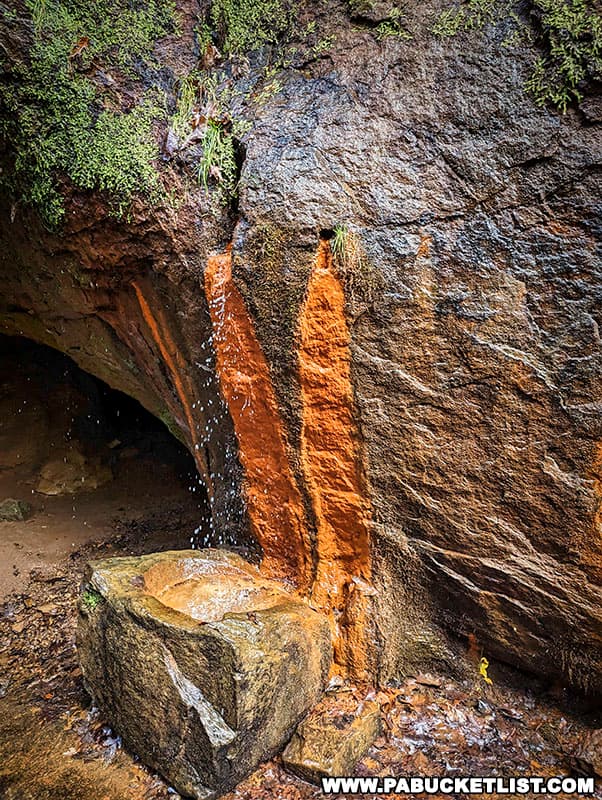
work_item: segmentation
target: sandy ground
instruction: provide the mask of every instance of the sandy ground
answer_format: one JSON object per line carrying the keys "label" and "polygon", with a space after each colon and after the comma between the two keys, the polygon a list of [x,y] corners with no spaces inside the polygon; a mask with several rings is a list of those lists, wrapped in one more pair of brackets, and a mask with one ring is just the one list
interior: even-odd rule
{"label": "sandy ground", "polygon": [[21,480],[14,472],[0,473],[0,498],[13,498],[28,501],[32,506],[34,515],[22,522],[0,522],[0,602],[24,586],[32,569],[62,564],[66,557],[76,554],[95,541],[111,539],[120,523],[144,516],[148,508],[158,508],[179,498],[184,506],[194,506],[185,487],[178,485],[170,467],[156,460],[143,460],[137,459],[121,465],[114,481],[94,491],[70,496],[44,496],[32,490],[34,479]]}
{"label": "sandy ground", "polygon": [[166,784],[119,747],[119,740],[105,727],[99,714],[92,708],[82,683],[74,645],[76,597],[86,561],[107,556],[187,548],[199,516],[198,506],[184,479],[169,465],[155,459],[137,458],[120,466],[114,481],[94,491],[74,496],[45,497],[31,492],[31,480],[6,471],[0,475],[0,497],[26,498],[33,508],[33,517],[21,522],[0,522],[0,797],[12,800],[150,800],[169,797]]}

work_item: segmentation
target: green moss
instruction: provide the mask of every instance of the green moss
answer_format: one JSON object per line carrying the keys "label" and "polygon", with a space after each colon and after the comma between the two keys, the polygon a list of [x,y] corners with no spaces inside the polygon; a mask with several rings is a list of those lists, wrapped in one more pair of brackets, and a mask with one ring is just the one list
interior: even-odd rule
{"label": "green moss", "polygon": [[276,281],[284,269],[285,254],[286,248],[290,243],[285,232],[271,223],[259,223],[251,229],[247,245],[250,253],[260,269],[264,271],[266,280]]}
{"label": "green moss", "polygon": [[390,13],[388,18],[379,23],[374,31],[377,39],[382,40],[391,37],[395,37],[408,40],[413,37],[406,28],[405,23],[406,16],[399,8],[393,8]]}
{"label": "green moss", "polygon": [[442,37],[453,36],[459,31],[480,28],[496,19],[500,4],[497,0],[469,0],[465,3],[443,10],[435,22],[432,29],[433,33]]}
{"label": "green moss", "polygon": [[160,420],[166,427],[171,434],[180,442],[185,443],[183,435],[173,416],[171,414],[167,409],[162,409],[157,415]]}
{"label": "green moss", "polygon": [[[143,92],[140,103],[124,114],[109,71],[117,69],[134,79],[152,64],[151,55],[155,40],[174,29],[174,7],[171,0],[142,0],[133,4],[127,0],[25,0],[34,25],[33,42],[22,62],[4,65],[10,78],[0,88],[1,123],[0,135],[14,156],[4,167],[0,182],[17,198],[38,208],[47,226],[56,227],[64,215],[62,197],[57,183],[67,177],[77,189],[99,189],[107,192],[116,213],[123,213],[136,192],[152,193],[159,187],[153,163],[158,154],[153,129],[154,118],[165,115],[157,94]],[[107,88],[100,90],[101,80]]]}
{"label": "green moss", "polygon": [[373,8],[374,4],[373,0],[348,0],[349,9],[352,15],[360,15],[369,13]]}
{"label": "green moss", "polygon": [[441,36],[452,36],[462,30],[479,29],[486,24],[510,18],[514,23],[515,31],[506,39],[505,44],[526,41],[538,45],[543,53],[536,61],[532,71],[526,82],[526,89],[532,96],[537,105],[544,106],[549,103],[564,113],[572,102],[580,100],[582,96],[581,87],[589,81],[602,79],[602,16],[595,8],[592,0],[531,0],[529,7],[530,27],[525,26],[520,19],[521,4],[504,0],[469,0],[464,3],[444,10],[439,16],[432,29],[435,34]]}
{"label": "green moss", "polygon": [[296,3],[290,0],[213,0],[211,11],[211,18],[219,34],[225,54],[245,54],[269,44],[276,44],[281,36],[291,30],[296,15]]}
{"label": "green moss", "polygon": [[93,612],[103,601],[102,595],[96,590],[88,586],[82,593],[82,604],[88,612]]}
{"label": "green moss", "polygon": [[[296,332],[298,311],[306,290],[307,273],[312,262],[302,265],[298,262],[299,254],[292,255],[295,244],[294,236],[291,232],[269,222],[256,224],[252,229],[246,243],[247,252],[244,259],[236,264],[239,266],[244,265],[250,255],[253,265],[253,273],[250,279],[247,300],[255,315],[265,326],[266,338],[280,346],[294,337]],[[293,277],[290,264],[292,259],[299,270]],[[243,280],[248,280],[243,276],[244,268],[239,276]],[[291,347],[290,351],[293,358],[295,350]]]}
{"label": "green moss", "polygon": [[602,15],[594,10],[593,5],[585,0],[536,0],[533,4],[538,21],[540,39],[546,54],[539,58],[527,83],[527,88],[539,107],[550,103],[564,113],[572,101],[580,101],[582,95],[580,86],[591,79],[600,80],[602,76]]}

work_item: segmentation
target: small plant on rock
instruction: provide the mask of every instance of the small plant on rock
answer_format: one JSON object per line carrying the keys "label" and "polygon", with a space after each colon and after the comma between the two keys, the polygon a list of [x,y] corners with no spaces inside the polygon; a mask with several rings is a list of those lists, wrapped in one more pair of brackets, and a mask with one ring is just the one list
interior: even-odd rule
{"label": "small plant on rock", "polygon": [[540,46],[544,53],[536,60],[525,87],[539,107],[550,104],[565,114],[571,103],[581,101],[583,86],[589,81],[602,79],[602,15],[591,0],[532,0],[527,6],[530,23],[524,23],[519,16],[525,11],[524,5],[512,0],[470,0],[441,11],[431,30],[440,37],[452,36],[461,31],[481,28],[486,24],[502,21],[506,18],[514,21],[514,32],[507,37],[506,44],[523,41]]}
{"label": "small plant on rock", "polygon": [[340,277],[343,282],[350,310],[353,315],[357,315],[370,306],[382,288],[382,280],[370,262],[358,233],[345,224],[339,224],[334,227],[330,243],[334,264]]}
{"label": "small plant on rock", "polygon": [[234,139],[227,122],[222,122],[210,118],[206,121],[204,136],[202,141],[203,153],[198,165],[198,177],[200,182],[207,191],[211,180],[215,181],[219,188],[220,194],[225,203],[236,194],[237,186],[237,170]]}
{"label": "small plant on rock", "polygon": [[171,129],[181,141],[180,150],[193,145],[200,145],[201,153],[197,167],[197,179],[208,192],[213,185],[221,205],[226,205],[236,198],[238,186],[237,148],[239,140],[250,128],[249,122],[234,118],[230,110],[235,93],[223,73],[192,73],[181,81],[176,111],[171,121]]}
{"label": "small plant on rock", "polygon": [[376,28],[376,39],[381,40],[391,37],[395,37],[408,40],[413,38],[405,26],[405,14],[398,8],[393,8],[390,13],[389,17],[378,24]]}
{"label": "small plant on rock", "polygon": [[588,0],[535,0],[534,13],[539,23],[540,37],[547,54],[538,59],[525,87],[532,95],[537,105],[543,106],[550,102],[565,114],[570,103],[582,99],[580,85],[589,79],[600,80],[602,76],[602,15],[596,12]]}
{"label": "small plant on rock", "polygon": [[103,600],[102,595],[97,591],[91,587],[87,587],[82,594],[82,603],[87,611],[92,612],[100,605]]}
{"label": "small plant on rock", "polygon": [[337,224],[333,230],[333,235],[330,244],[332,254],[335,259],[343,262],[345,259],[347,248],[347,242],[349,235],[349,230],[346,224]]}

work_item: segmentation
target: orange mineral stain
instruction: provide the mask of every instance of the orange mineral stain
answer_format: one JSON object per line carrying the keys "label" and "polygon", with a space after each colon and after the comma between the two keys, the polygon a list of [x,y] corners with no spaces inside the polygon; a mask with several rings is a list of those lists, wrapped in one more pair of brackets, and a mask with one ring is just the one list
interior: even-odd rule
{"label": "orange mineral stain", "polygon": [[204,452],[200,445],[190,399],[194,396],[193,388],[186,376],[186,372],[182,357],[172,337],[167,324],[156,303],[152,303],[155,308],[154,313],[140,286],[136,282],[132,282],[143,318],[162,357],[171,375],[173,384],[185,415],[193,447],[192,451],[201,474],[206,482],[209,495],[213,492],[209,473],[209,469],[204,456]]}
{"label": "orange mineral stain", "polygon": [[310,551],[302,499],[290,468],[284,431],[267,362],[257,339],[252,322],[243,299],[232,278],[232,258],[229,250],[209,258],[205,275],[205,287],[214,333],[213,341],[221,390],[230,412],[239,446],[239,456],[245,472],[245,492],[251,527],[263,550],[262,570],[272,577],[292,580],[300,590],[307,589],[311,568]]}
{"label": "orange mineral stain", "polygon": [[302,464],[314,509],[317,528],[317,572],[312,591],[312,602],[330,615],[335,645],[335,662],[341,671],[357,679],[365,678],[369,656],[366,625],[370,591],[369,582],[371,573],[368,523],[370,509],[365,497],[355,418],[350,367],[349,332],[345,315],[345,299],[342,286],[334,270],[330,247],[327,241],[321,241],[301,314],[299,364],[303,414],[301,441]]}

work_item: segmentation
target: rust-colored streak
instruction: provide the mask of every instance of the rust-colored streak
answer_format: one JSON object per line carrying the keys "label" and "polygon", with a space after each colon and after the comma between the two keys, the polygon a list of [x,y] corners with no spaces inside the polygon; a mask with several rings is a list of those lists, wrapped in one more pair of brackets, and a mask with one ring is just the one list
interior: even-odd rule
{"label": "rust-colored streak", "polygon": [[193,389],[186,377],[185,366],[182,362],[182,357],[171,335],[167,324],[156,303],[154,314],[141,288],[136,282],[132,282],[143,318],[146,323],[172,378],[173,384],[185,415],[193,448],[193,454],[200,472],[206,482],[209,495],[213,495],[213,488],[211,484],[208,466],[205,461],[204,450],[200,445],[195,420],[191,406],[191,399],[194,394]]}
{"label": "rust-colored streak", "polygon": [[302,462],[317,521],[317,574],[312,593],[313,603],[331,613],[335,645],[335,660],[342,669],[358,679],[365,677],[367,663],[366,618],[371,568],[368,525],[369,507],[365,500],[354,413],[350,366],[349,333],[345,315],[345,299],[341,284],[334,270],[329,243],[322,240],[311,276],[300,322],[300,341],[299,364],[303,411],[302,440]]}
{"label": "rust-colored streak", "polygon": [[430,255],[432,243],[432,237],[428,235],[422,235],[420,241],[418,249],[416,254],[418,258],[428,258]]}
{"label": "rust-colored streak", "polygon": [[267,363],[258,341],[243,299],[232,279],[232,259],[229,251],[209,258],[205,275],[205,286],[214,332],[214,345],[221,388],[232,418],[239,446],[240,459],[245,471],[245,490],[250,523],[264,553],[262,568],[272,576],[291,580],[301,589],[307,588],[309,577],[309,551],[303,503],[289,464],[283,427]]}

